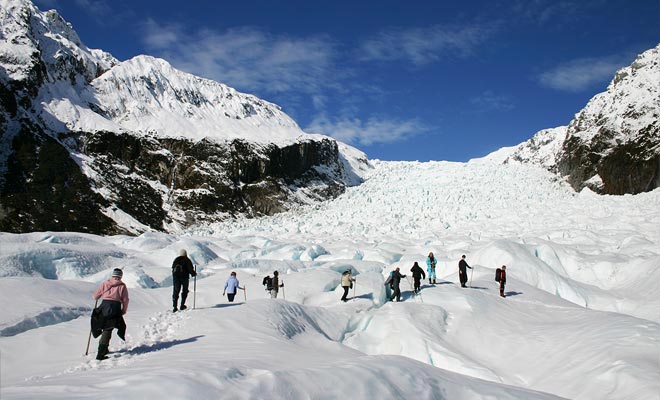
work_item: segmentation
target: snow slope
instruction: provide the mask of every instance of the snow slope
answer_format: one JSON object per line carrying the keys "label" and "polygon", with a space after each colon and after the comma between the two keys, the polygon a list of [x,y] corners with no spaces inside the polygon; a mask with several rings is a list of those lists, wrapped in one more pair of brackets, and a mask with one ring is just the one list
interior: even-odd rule
{"label": "snow slope", "polygon": [[[2,399],[149,398],[305,399],[310,398],[537,399],[660,399],[660,296],[656,289],[660,276],[660,190],[634,196],[597,196],[587,190],[577,194],[542,168],[519,164],[498,165],[476,160],[469,163],[376,162],[366,182],[332,201],[263,219],[240,220],[197,229],[181,236],[150,232],[137,237],[102,237],[73,233],[0,234],[2,275],[0,293],[8,307],[0,319]],[[92,340],[91,355],[82,357],[87,338],[92,292],[114,267],[123,267],[131,295],[126,343],[114,337],[109,348],[117,353],[101,363],[93,359],[97,341]],[[421,294],[413,297],[409,280],[402,281],[403,303],[387,303],[388,289],[381,284],[390,270],[398,266],[406,274],[415,260],[422,265],[430,250],[439,257],[439,285],[424,284]],[[169,266],[179,248],[186,248],[199,271],[194,299],[196,309],[172,314]],[[282,272],[285,299],[268,300],[260,281],[273,269]],[[222,295],[223,284],[233,269],[248,291],[237,295],[238,302],[230,305]],[[350,267],[358,277],[351,302],[341,303],[340,273]],[[471,288],[461,289],[455,268],[462,253],[471,265]],[[499,298],[493,268],[508,265],[507,299]]]}

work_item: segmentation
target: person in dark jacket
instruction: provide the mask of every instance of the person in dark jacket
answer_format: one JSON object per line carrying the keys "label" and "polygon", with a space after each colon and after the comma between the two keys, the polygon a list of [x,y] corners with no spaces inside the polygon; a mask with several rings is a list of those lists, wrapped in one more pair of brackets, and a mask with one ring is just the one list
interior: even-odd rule
{"label": "person in dark jacket", "polygon": [[462,254],[462,258],[459,262],[459,277],[461,285],[461,287],[467,287],[466,284],[468,280],[467,273],[467,269],[465,268],[469,268],[471,269],[473,268],[469,266],[465,260],[466,256]]}
{"label": "person in dark jacket", "polygon": [[276,299],[279,291],[279,288],[284,287],[283,281],[281,284],[279,278],[279,274],[278,270],[273,272],[272,284],[272,288],[270,291],[271,298]]}
{"label": "person in dark jacket", "polygon": [[102,299],[101,304],[93,311],[91,325],[92,333],[95,338],[101,336],[99,342],[96,360],[101,360],[106,359],[109,351],[109,345],[113,329],[117,328],[119,337],[124,340],[126,326],[122,316],[127,312],[129,301],[128,290],[122,280],[123,272],[120,268],[115,268],[110,279],[103,282],[96,291],[93,296],[94,300]]}
{"label": "person in dark jacket", "polygon": [[503,265],[501,268],[500,286],[500,296],[502,297],[506,297],[506,295],[504,293],[506,281],[506,265]]}
{"label": "person in dark jacket", "polygon": [[391,286],[393,290],[393,292],[390,298],[390,301],[393,301],[395,297],[397,300],[395,301],[400,302],[401,293],[400,290],[400,284],[401,278],[405,277],[407,275],[404,275],[400,274],[400,268],[397,267],[392,273],[391,276]]}
{"label": "person in dark jacket", "polygon": [[[174,259],[172,266],[173,290],[173,294],[172,298],[173,302],[173,312],[177,312],[178,309],[183,310],[187,308],[185,304],[189,291],[189,276],[196,276],[196,272],[191,261],[187,256],[187,252],[184,248],[179,251],[179,256]],[[181,303],[179,308],[177,308],[179,293],[181,293]]]}
{"label": "person in dark jacket", "polygon": [[419,293],[420,289],[421,279],[425,279],[426,274],[425,274],[423,270],[418,264],[418,262],[414,262],[414,264],[410,271],[411,271],[414,281],[414,291],[415,293]]}

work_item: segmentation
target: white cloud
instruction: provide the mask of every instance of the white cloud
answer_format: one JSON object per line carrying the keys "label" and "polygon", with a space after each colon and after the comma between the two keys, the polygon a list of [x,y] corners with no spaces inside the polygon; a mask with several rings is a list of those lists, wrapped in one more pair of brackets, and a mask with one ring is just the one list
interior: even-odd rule
{"label": "white cloud", "polygon": [[475,97],[469,101],[476,107],[476,111],[484,112],[489,111],[509,111],[514,110],[515,106],[512,102],[509,97],[505,95],[497,94],[489,90],[488,90]]}
{"label": "white cloud", "polygon": [[144,24],[145,31],[144,42],[156,55],[166,59],[179,69],[222,82],[239,89],[274,93],[294,91],[310,94],[315,94],[323,88],[336,84],[337,73],[335,69],[336,47],[328,38],[322,36],[299,38],[282,35],[272,35],[255,28],[236,28],[220,32],[207,29],[194,32],[188,32],[178,25],[160,25],[151,20]]}
{"label": "white cloud", "polygon": [[368,145],[384,143],[390,143],[404,141],[409,138],[423,133],[427,131],[423,124],[416,120],[401,121],[397,120],[382,120],[371,118],[367,121],[363,121],[357,118],[343,118],[332,121],[324,116],[315,118],[310,125],[304,131],[316,133],[323,133],[343,142],[355,145]]}
{"label": "white cloud", "polygon": [[405,29],[397,28],[382,31],[375,36],[363,42],[360,48],[362,60],[379,60],[383,61],[402,60],[408,60],[416,65],[421,65],[435,62],[444,57],[464,57],[470,55],[489,37],[493,30],[493,25],[485,24],[476,24],[453,27],[448,27],[437,25],[426,28],[409,28]]}
{"label": "white cloud", "polygon": [[560,64],[555,67],[540,74],[538,79],[542,85],[559,90],[573,92],[578,92],[590,88],[596,84],[606,82],[612,79],[615,72],[619,69],[629,64],[632,60],[627,56],[617,55],[600,58],[581,58]]}

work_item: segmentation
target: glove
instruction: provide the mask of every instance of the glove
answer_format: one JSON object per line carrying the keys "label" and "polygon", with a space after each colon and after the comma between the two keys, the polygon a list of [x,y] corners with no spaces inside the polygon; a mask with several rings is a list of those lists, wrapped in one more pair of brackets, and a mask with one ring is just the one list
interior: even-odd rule
{"label": "glove", "polygon": [[192,275],[194,278],[197,274],[194,270],[191,275]]}

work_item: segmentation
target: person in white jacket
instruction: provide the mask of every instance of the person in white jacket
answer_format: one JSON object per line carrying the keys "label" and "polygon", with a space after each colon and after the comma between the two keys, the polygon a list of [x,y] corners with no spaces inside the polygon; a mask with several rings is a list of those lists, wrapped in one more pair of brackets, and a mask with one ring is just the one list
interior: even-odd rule
{"label": "person in white jacket", "polygon": [[344,290],[343,296],[341,297],[341,301],[345,302],[347,301],[347,297],[349,290],[353,285],[353,283],[355,280],[354,276],[353,278],[351,269],[347,269],[342,275],[341,280],[341,285]]}

